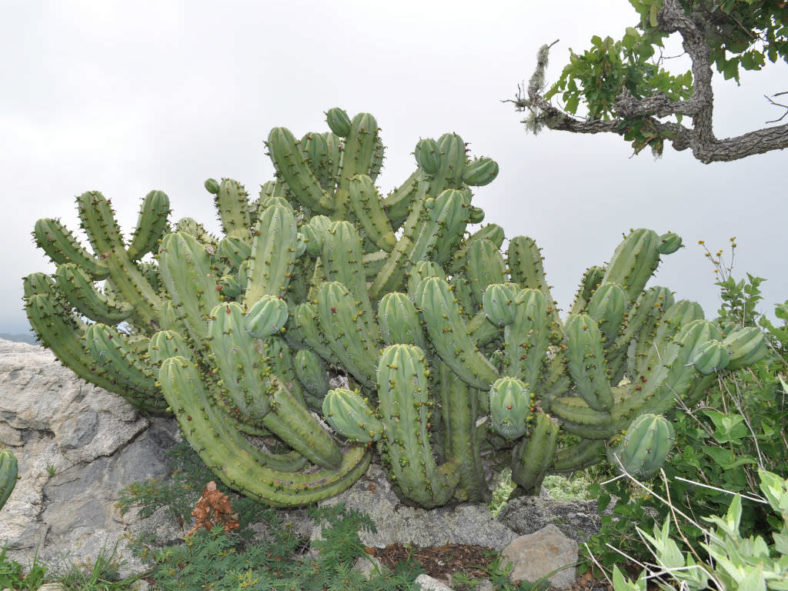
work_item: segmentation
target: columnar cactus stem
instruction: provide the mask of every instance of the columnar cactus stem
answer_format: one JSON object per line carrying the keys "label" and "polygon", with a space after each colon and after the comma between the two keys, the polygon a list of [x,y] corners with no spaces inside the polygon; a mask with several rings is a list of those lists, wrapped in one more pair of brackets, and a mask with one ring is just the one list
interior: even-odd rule
{"label": "columnar cactus stem", "polygon": [[0,509],[2,509],[15,487],[18,476],[18,465],[16,457],[9,449],[0,450]]}
{"label": "columnar cactus stem", "polygon": [[481,501],[489,498],[489,490],[485,479],[481,456],[482,432],[477,428],[476,421],[484,415],[480,411],[478,401],[480,395],[461,379],[444,363],[439,363],[439,375],[441,410],[441,418],[445,435],[444,440],[444,454],[456,467],[459,480],[455,496],[459,501]]}
{"label": "columnar cactus stem", "polygon": [[385,455],[396,484],[407,497],[428,508],[445,504],[451,499],[459,478],[456,465],[451,462],[438,467],[433,457],[430,443],[431,417],[425,359],[423,351],[413,345],[391,345],[382,352],[378,365],[378,396],[386,444]]}
{"label": "columnar cactus stem", "polygon": [[172,357],[162,363],[160,374],[162,390],[178,420],[181,428],[201,458],[225,484],[267,505],[285,507],[304,505],[336,495],[358,479],[367,469],[371,458],[365,448],[351,448],[343,457],[341,465],[335,469],[322,469],[308,473],[285,471],[268,466],[259,451],[234,430],[229,428],[226,421],[212,402],[196,367],[181,357]]}

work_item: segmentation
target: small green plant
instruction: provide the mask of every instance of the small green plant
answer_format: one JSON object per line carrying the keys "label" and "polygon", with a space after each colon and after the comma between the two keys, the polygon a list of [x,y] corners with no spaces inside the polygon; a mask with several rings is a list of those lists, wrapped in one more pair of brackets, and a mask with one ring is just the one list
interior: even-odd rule
{"label": "small green plant", "polygon": [[50,464],[46,466],[46,467],[47,474],[51,477],[55,476],[56,470],[54,464]]}
{"label": "small green plant", "polygon": [[772,543],[760,535],[745,537],[740,532],[742,517],[742,496],[735,495],[725,516],[704,517],[714,528],[704,529],[708,542],[701,544],[709,558],[700,557],[693,547],[683,553],[671,535],[670,518],[661,527],[655,526],[651,535],[637,528],[655,559],[655,567],[644,570],[636,582],[626,579],[616,566],[613,572],[614,591],[645,591],[648,579],[658,579],[663,582],[662,587],[667,589],[665,583],[675,584],[692,591],[709,589],[753,591],[780,590],[788,589],[788,480],[764,470],[759,470],[760,488],[772,510],[779,518],[773,520]]}
{"label": "small green plant", "polygon": [[24,567],[19,563],[8,558],[6,554],[6,549],[4,546],[0,552],[0,589],[4,589],[8,588],[17,591],[36,591],[44,581],[47,569],[34,558],[33,563],[26,573]]}
{"label": "small green plant", "polygon": [[101,551],[93,562],[81,565],[74,564],[62,575],[58,576],[56,580],[68,591],[126,591],[130,589],[133,583],[140,579],[142,575],[127,577],[122,577],[119,570],[122,565],[116,557],[116,549],[114,548],[110,551]]}

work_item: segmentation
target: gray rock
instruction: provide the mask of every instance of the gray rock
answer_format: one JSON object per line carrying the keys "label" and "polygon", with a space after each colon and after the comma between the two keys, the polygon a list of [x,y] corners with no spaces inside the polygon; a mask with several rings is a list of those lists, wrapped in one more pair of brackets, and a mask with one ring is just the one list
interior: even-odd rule
{"label": "gray rock", "polygon": [[441,581],[425,574],[421,574],[415,579],[415,583],[420,586],[421,591],[453,591],[452,588]]}
{"label": "gray rock", "polygon": [[587,541],[591,536],[599,532],[601,524],[596,501],[559,501],[539,496],[541,497],[518,497],[508,502],[498,515],[498,521],[519,534],[529,534],[539,530],[550,524],[554,525],[566,535],[580,543]]}
{"label": "gray rock", "polygon": [[508,561],[512,563],[513,567],[509,577],[512,582],[517,583],[524,581],[534,582],[546,576],[553,587],[560,589],[568,589],[576,580],[574,564],[578,561],[578,549],[577,542],[567,537],[554,525],[550,524],[535,533],[521,536],[508,545],[502,552],[502,561]]}
{"label": "gray rock", "polygon": [[[120,489],[134,482],[167,476],[169,471],[164,453],[178,438],[176,423],[171,419],[143,417],[120,397],[82,381],[70,370],[60,365],[49,351],[37,346],[0,340],[0,446],[11,446],[18,460],[20,480],[0,514],[0,539],[6,543],[9,558],[29,565],[36,553],[39,560],[55,567],[93,561],[102,552],[111,553],[127,563],[123,574],[139,569],[127,547],[123,536],[141,519],[133,512],[123,518],[115,506]],[[145,521],[155,528],[162,526],[154,516]]]}
{"label": "gray rock", "polygon": [[[361,541],[367,546],[381,548],[397,543],[409,543],[423,547],[439,546],[447,544],[470,544],[500,550],[518,535],[496,519],[485,505],[469,504],[427,510],[403,505],[394,492],[381,467],[373,464],[365,475],[350,488],[336,497],[321,502],[322,506],[342,503],[348,508],[367,513],[376,524],[377,533],[364,531],[360,532]],[[316,526],[311,539],[319,539],[320,527]]]}

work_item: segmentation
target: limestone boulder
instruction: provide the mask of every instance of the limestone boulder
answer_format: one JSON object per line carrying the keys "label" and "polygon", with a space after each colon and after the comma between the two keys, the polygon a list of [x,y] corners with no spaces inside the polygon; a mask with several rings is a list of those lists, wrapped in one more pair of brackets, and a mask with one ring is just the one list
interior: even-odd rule
{"label": "limestone boulder", "polygon": [[[120,397],[82,381],[70,370],[60,365],[51,352],[41,347],[22,343],[0,340],[0,446],[11,448],[18,459],[20,478],[6,505],[0,511],[0,540],[5,541],[9,558],[28,565],[37,552],[39,560],[55,566],[94,560],[98,554],[116,552],[131,572],[138,566],[125,545],[124,534],[139,521],[135,512],[122,517],[116,506],[119,491],[130,484],[150,478],[165,478],[169,472],[165,452],[178,438],[177,424],[171,419],[143,417]],[[151,528],[166,529],[162,516],[147,519]],[[178,538],[175,529],[163,535]]]}

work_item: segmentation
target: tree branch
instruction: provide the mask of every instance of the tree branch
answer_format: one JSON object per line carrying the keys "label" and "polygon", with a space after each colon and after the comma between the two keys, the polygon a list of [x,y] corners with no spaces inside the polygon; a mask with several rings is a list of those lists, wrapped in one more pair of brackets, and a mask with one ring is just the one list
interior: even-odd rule
{"label": "tree branch", "polygon": [[[702,162],[729,161],[788,147],[788,125],[765,128],[722,140],[716,138],[713,129],[714,96],[712,86],[712,66],[704,16],[686,12],[676,0],[665,0],[658,17],[659,28],[666,33],[677,33],[681,36],[683,48],[692,61],[693,93],[687,100],[675,101],[661,94],[640,98],[634,97],[626,88],[619,94],[613,108],[614,120],[577,119],[543,99],[542,88],[549,46],[540,48],[536,70],[529,84],[527,97],[519,88],[514,104],[517,110],[531,112],[524,122],[531,131],[537,132],[541,127],[578,133],[616,133],[624,136],[628,121],[646,119],[649,125],[671,143],[676,150],[691,149],[695,158]],[[660,119],[677,115],[687,116],[692,119],[692,128]],[[786,107],[769,99],[776,106]]]}

